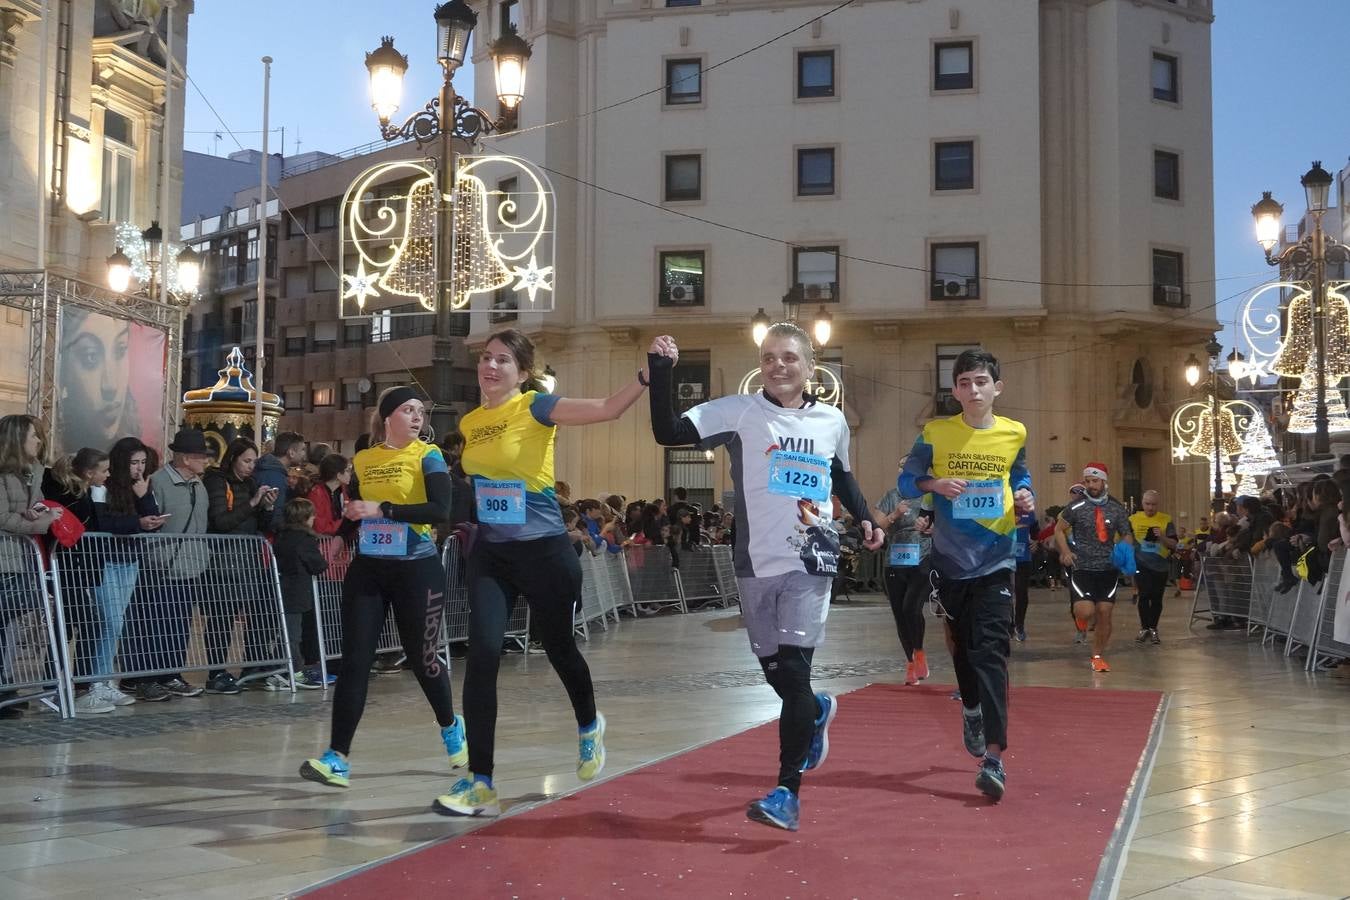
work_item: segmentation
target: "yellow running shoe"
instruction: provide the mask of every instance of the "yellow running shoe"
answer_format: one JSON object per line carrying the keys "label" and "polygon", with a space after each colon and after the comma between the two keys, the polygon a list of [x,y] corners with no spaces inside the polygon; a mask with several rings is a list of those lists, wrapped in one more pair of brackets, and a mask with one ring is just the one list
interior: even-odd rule
{"label": "yellow running shoe", "polygon": [[500,815],[500,808],[496,790],[485,782],[471,778],[460,778],[451,788],[449,792],[436,798],[433,802],[433,810],[440,814],[450,816],[493,817]]}
{"label": "yellow running shoe", "polygon": [[580,780],[589,781],[597,777],[604,768],[605,760],[604,736],[606,723],[604,715],[598,712],[593,726],[590,730],[580,732],[579,738],[579,757],[577,773]]}
{"label": "yellow running shoe", "polygon": [[350,769],[347,760],[330,748],[319,759],[307,759],[300,768],[299,774],[307,780],[326,785],[345,788],[349,787]]}

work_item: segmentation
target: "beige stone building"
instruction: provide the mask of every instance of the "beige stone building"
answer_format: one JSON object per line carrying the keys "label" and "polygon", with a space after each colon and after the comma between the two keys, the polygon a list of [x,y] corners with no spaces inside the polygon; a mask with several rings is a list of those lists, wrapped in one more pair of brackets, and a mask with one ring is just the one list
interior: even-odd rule
{"label": "beige stone building", "polygon": [[[869,496],[882,493],[923,421],[948,405],[949,361],[964,346],[981,344],[1002,358],[1006,385],[1000,410],[1029,426],[1029,461],[1044,506],[1061,500],[1087,460],[1105,461],[1123,500],[1154,486],[1191,522],[1207,509],[1204,468],[1170,465],[1168,431],[1171,407],[1186,390],[1180,363],[1214,331],[1210,50],[1211,0],[875,0],[824,15],[834,4],[753,0],[549,4],[481,2],[474,63],[479,106],[495,103],[487,43],[513,21],[534,47],[518,132],[486,140],[487,148],[526,157],[545,167],[556,186],[560,215],[556,312],[522,314],[520,325],[537,336],[565,394],[601,396],[632,376],[653,334],[673,332],[684,349],[679,379],[690,401],[733,392],[757,362],[749,322],[760,307],[779,319],[784,295],[798,287],[808,323],[823,305],[833,316],[833,335],[822,355],[841,369],[856,470]],[[655,447],[641,407],[612,426],[561,431],[557,471],[582,497],[610,490],[647,498],[681,483],[715,497],[731,487],[723,461]],[[476,315],[471,341],[481,341],[492,325]]]}
{"label": "beige stone building", "polygon": [[[0,269],[40,269],[100,285],[106,280],[105,258],[113,252],[113,226],[123,221],[145,229],[167,207],[176,219],[180,201],[184,94],[183,73],[192,0],[153,4],[118,0],[49,0],[45,30],[40,0],[0,0]],[[7,308],[0,317],[0,411],[8,413],[24,409],[29,376],[27,314]],[[170,18],[174,75],[167,96],[170,119],[167,189],[161,195],[166,88],[166,56]],[[45,213],[46,258],[39,254],[39,206]],[[42,74],[44,32],[47,39],[45,81]]]}

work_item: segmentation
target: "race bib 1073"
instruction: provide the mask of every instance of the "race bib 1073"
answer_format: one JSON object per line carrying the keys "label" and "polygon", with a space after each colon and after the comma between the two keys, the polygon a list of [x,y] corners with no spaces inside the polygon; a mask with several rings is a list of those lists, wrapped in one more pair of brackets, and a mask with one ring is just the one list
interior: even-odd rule
{"label": "race bib 1073", "polygon": [[1001,518],[1004,513],[1004,498],[1005,482],[999,478],[989,480],[974,480],[968,481],[964,492],[952,501],[953,517],[959,519],[992,519]]}

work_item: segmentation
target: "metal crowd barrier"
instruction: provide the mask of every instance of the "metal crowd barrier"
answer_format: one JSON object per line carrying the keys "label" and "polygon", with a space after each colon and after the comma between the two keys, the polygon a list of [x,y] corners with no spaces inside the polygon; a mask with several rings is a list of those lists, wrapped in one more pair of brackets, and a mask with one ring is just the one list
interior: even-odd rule
{"label": "metal crowd barrier", "polygon": [[[1192,623],[1209,613],[1247,619],[1249,635],[1260,631],[1263,645],[1283,639],[1282,655],[1288,657],[1306,649],[1305,669],[1311,672],[1337,661],[1350,658],[1350,583],[1342,584],[1346,569],[1346,550],[1333,553],[1324,579],[1316,587],[1301,579],[1296,588],[1281,594],[1273,590],[1281,575],[1278,563],[1269,555],[1239,560],[1208,556],[1202,560],[1191,619]],[[1341,617],[1341,639],[1337,638],[1336,622]]]}
{"label": "metal crowd barrier", "polygon": [[[1249,617],[1253,578],[1252,562],[1250,558],[1235,559],[1211,556],[1203,558],[1192,609],[1191,623],[1203,617],[1202,613],[1207,612],[1214,616],[1226,616],[1244,619]],[[1202,610],[1201,603],[1206,604]]]}
{"label": "metal crowd barrier", "polygon": [[32,537],[0,532],[0,707],[32,700],[54,703],[63,718],[73,715],[73,697],[59,667],[61,656],[56,635],[63,630],[54,626],[51,607],[44,584],[42,555],[37,542]]}
{"label": "metal crowd barrier", "polygon": [[681,549],[678,553],[678,566],[680,581],[686,603],[691,604],[726,607],[729,602],[723,594],[722,586],[717,576],[715,552],[717,548],[712,545],[699,545],[687,550]]}
{"label": "metal crowd barrier", "polygon": [[59,548],[51,555],[50,572],[59,635],[73,635],[74,641],[59,641],[61,668],[68,698],[74,695],[74,685],[200,671],[241,668],[240,684],[282,673],[294,691],[292,662],[276,564],[270,544],[258,536],[210,535],[115,535],[87,532],[72,548]]}
{"label": "metal crowd barrier", "polygon": [[740,601],[739,586],[735,573],[734,552],[732,547],[725,545],[720,545],[713,548],[713,558],[716,577],[724,608],[729,607],[733,601],[738,605]]}
{"label": "metal crowd barrier", "polygon": [[673,564],[669,549],[662,545],[647,544],[643,545],[630,545],[624,548],[632,589],[635,609],[639,611],[655,612],[662,608],[673,606],[682,613],[688,613],[688,606],[684,594],[681,576]]}
{"label": "metal crowd barrier", "polygon": [[[589,552],[583,550],[579,559],[582,575],[582,597],[580,607],[574,611],[574,633],[588,641],[590,637],[589,626],[591,622],[599,622],[603,630],[608,631],[608,613],[602,593],[608,593],[608,583],[604,580],[602,571],[605,563],[604,559],[598,559]],[[606,551],[602,551],[606,556],[611,555]]]}

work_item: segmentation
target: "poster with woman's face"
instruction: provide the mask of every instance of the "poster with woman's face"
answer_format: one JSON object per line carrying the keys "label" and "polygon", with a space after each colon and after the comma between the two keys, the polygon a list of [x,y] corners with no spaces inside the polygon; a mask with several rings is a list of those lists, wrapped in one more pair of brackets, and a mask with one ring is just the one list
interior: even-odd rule
{"label": "poster with woman's face", "polygon": [[166,333],[152,327],[70,305],[61,306],[60,341],[56,363],[56,422],[53,430],[56,453],[73,453],[86,446],[107,451],[120,437],[133,436],[162,452]]}

